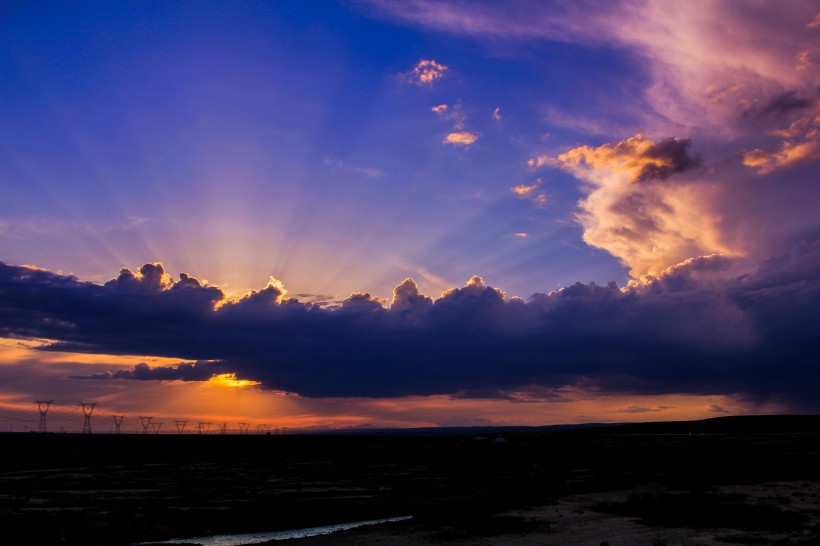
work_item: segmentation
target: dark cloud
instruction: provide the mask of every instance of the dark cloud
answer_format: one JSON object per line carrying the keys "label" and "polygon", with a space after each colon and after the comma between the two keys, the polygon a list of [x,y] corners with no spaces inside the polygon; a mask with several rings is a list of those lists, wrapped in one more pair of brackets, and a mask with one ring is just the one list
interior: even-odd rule
{"label": "dark cloud", "polygon": [[224,363],[218,362],[198,362],[194,363],[181,363],[174,367],[151,367],[145,363],[136,364],[132,370],[119,370],[103,372],[89,375],[79,375],[69,377],[73,379],[108,380],[117,379],[125,379],[147,381],[155,380],[164,381],[206,381],[215,375],[227,372]]}
{"label": "dark cloud", "polygon": [[711,413],[726,414],[731,413],[726,409],[719,405],[715,404],[710,404],[707,410],[707,411]]}
{"label": "dark cloud", "polygon": [[701,162],[699,158],[690,155],[691,140],[687,138],[681,139],[670,137],[653,144],[641,153],[643,164],[636,177],[636,181],[644,181],[654,179],[665,179],[674,173],[681,173],[700,166]]}
{"label": "dark cloud", "polygon": [[555,390],[565,386],[629,393],[734,394],[756,402],[776,400],[799,410],[820,410],[816,395],[820,380],[816,355],[820,353],[820,241],[799,245],[790,253],[764,262],[755,272],[729,278],[730,258],[711,256],[689,260],[644,283],[621,289],[615,285],[576,284],[550,294],[536,294],[526,301],[508,297],[476,276],[463,287],[447,291],[436,301],[421,294],[412,280],[405,280],[396,288],[390,308],[368,294],[353,294],[334,310],[284,297],[284,286],[272,279],[264,289],[234,301],[225,301],[222,292],[185,274],[173,282],[160,264],[148,264],[135,273],[125,270],[114,280],[102,286],[51,272],[0,263],[0,335],[53,340],[46,350],[169,357],[197,363],[154,369],[144,366],[89,376],[96,379],[163,379],[204,380],[216,373],[236,373],[238,378],[260,381],[264,387],[316,397],[448,394],[457,398],[560,399]]}
{"label": "dark cloud", "polygon": [[755,117],[759,119],[769,116],[780,116],[812,107],[816,103],[814,99],[800,98],[796,90],[790,90],[773,96],[765,106],[755,113]]}
{"label": "dark cloud", "polygon": [[647,413],[660,412],[664,411],[668,409],[674,409],[676,406],[660,405],[662,406],[649,407],[632,405],[616,410],[623,413],[639,414],[642,413]]}

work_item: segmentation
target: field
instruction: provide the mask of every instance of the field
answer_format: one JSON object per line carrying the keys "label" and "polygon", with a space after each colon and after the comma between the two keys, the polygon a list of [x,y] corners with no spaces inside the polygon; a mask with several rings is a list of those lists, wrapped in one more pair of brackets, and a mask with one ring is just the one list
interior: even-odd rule
{"label": "field", "polygon": [[0,475],[0,519],[4,544],[51,544],[116,545],[180,537],[289,529],[409,515],[413,519],[299,540],[298,544],[407,544],[430,543],[471,544],[679,544],[820,544],[820,417],[751,417],[563,431],[530,429],[503,432],[504,442],[495,443],[496,433],[438,435],[381,433],[288,436],[2,434],[0,440],[4,463]]}

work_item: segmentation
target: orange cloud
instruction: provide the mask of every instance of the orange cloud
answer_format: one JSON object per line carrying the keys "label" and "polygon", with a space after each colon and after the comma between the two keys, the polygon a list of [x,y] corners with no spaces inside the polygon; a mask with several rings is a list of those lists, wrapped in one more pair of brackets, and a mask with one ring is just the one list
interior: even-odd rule
{"label": "orange cloud", "polygon": [[581,210],[576,217],[584,228],[583,238],[588,244],[606,250],[630,268],[630,274],[636,278],[646,274],[657,275],[670,266],[692,257],[712,253],[736,254],[722,242],[718,218],[708,211],[711,200],[708,189],[685,181],[673,183],[663,181],[670,176],[696,167],[699,163],[688,154],[689,140],[667,139],[657,143],[637,135],[623,141],[598,147],[583,146],[559,155],[555,161],[563,168],[585,182],[586,197],[579,202]]}
{"label": "orange cloud", "polygon": [[461,131],[448,134],[443,141],[444,144],[448,144],[460,147],[465,147],[471,145],[479,139],[479,135],[477,133],[473,133],[466,131]]}
{"label": "orange cloud", "polygon": [[546,194],[542,193],[536,193],[536,191],[539,187],[543,179],[539,178],[532,184],[523,184],[511,187],[511,191],[520,197],[528,199],[537,205],[540,206],[546,203],[547,199]]}
{"label": "orange cloud", "polygon": [[512,187],[511,190],[516,194],[520,196],[524,196],[528,195],[538,188],[539,184],[537,182],[530,185],[523,184]]}
{"label": "orange cloud", "polygon": [[771,150],[759,148],[745,153],[743,157],[743,165],[755,169],[761,174],[767,174],[793,165],[820,160],[820,102],[816,102],[812,108],[803,115],[794,121],[786,129],[771,131],[772,135],[784,138],[784,140],[778,149]]}
{"label": "orange cloud", "polygon": [[429,60],[421,59],[413,69],[410,74],[411,79],[418,85],[423,85],[430,86],[437,80],[442,78],[448,69],[448,67],[431,59]]}

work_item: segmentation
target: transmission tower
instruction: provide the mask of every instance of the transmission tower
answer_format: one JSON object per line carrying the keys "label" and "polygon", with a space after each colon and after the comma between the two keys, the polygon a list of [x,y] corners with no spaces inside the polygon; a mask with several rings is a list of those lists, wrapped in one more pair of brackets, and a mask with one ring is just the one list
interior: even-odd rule
{"label": "transmission tower", "polygon": [[82,410],[84,417],[83,427],[82,434],[91,434],[91,416],[95,407],[99,403],[95,402],[79,402],[79,405],[82,406]]}
{"label": "transmission tower", "polygon": [[153,417],[147,416],[139,416],[143,429],[143,434],[147,434],[148,432],[148,428],[151,424]]}
{"label": "transmission tower", "polygon": [[249,423],[243,422],[245,423],[239,423],[240,435],[248,435]]}
{"label": "transmission tower", "polygon": [[154,434],[158,434],[163,422],[151,422],[151,424],[153,428]]}
{"label": "transmission tower", "polygon": [[174,422],[178,431],[179,434],[183,434],[184,429],[187,423],[187,420],[175,420]]}
{"label": "transmission tower", "polygon": [[115,434],[121,434],[121,425],[124,420],[124,416],[122,415],[112,415],[112,418],[114,422],[115,428]]}
{"label": "transmission tower", "polygon": [[267,430],[268,426],[265,424],[257,424],[256,430],[258,435],[260,435],[264,434]]}
{"label": "transmission tower", "polygon": [[38,433],[46,433],[47,431],[46,416],[50,406],[53,402],[53,400],[45,401],[35,400],[35,402],[38,406],[40,417],[38,429]]}
{"label": "transmission tower", "polygon": [[197,434],[207,434],[212,423],[210,422],[199,422],[198,425],[197,430]]}
{"label": "transmission tower", "polygon": [[222,435],[226,435],[227,433],[227,423],[223,423],[219,425],[220,434]]}

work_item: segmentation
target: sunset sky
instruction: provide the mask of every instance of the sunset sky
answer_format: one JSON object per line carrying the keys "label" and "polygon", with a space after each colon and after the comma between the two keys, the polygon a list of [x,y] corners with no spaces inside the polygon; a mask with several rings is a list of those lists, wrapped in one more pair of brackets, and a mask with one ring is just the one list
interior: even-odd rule
{"label": "sunset sky", "polygon": [[95,401],[94,430],[109,431],[113,415],[126,415],[124,430],[140,429],[138,415],[152,416],[170,432],[174,418],[205,422],[296,428],[544,424],[705,418],[731,414],[820,412],[820,23],[817,1],[519,1],[348,0],[307,2],[2,2],[0,17],[0,430],[37,429],[36,399],[54,400],[48,429],[76,431],[83,426],[78,401]]}

